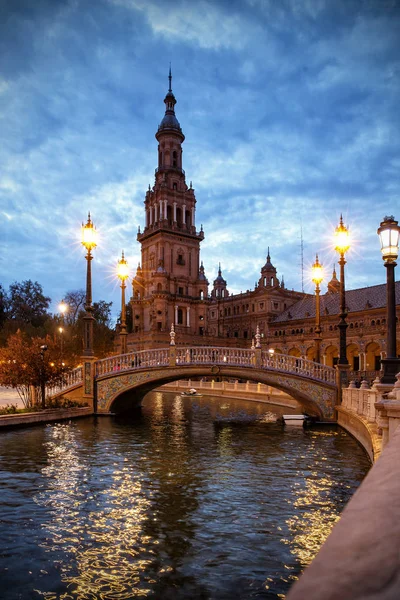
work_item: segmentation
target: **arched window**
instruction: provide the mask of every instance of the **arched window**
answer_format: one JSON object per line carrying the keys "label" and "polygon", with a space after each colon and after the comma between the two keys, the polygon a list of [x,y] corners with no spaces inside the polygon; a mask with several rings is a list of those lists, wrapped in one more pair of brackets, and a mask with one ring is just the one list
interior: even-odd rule
{"label": "arched window", "polygon": [[172,217],[173,219],[172,207],[169,205],[167,205],[167,219],[170,226],[172,225]]}
{"label": "arched window", "polygon": [[203,300],[204,298],[204,291],[202,290],[200,290],[200,299]]}
{"label": "arched window", "polygon": [[183,310],[180,308],[178,308],[177,314],[178,320],[178,324],[183,324]]}
{"label": "arched window", "polygon": [[157,291],[162,291],[162,285],[163,284],[159,283],[157,285]]}
{"label": "arched window", "polygon": [[172,166],[174,167],[177,167],[177,152],[175,151],[174,150],[172,156],[173,158]]}
{"label": "arched window", "polygon": [[268,278],[264,277],[263,284],[265,287],[267,284],[267,279]]}
{"label": "arched window", "polygon": [[270,283],[273,287],[274,283],[274,279],[275,278],[271,277]]}

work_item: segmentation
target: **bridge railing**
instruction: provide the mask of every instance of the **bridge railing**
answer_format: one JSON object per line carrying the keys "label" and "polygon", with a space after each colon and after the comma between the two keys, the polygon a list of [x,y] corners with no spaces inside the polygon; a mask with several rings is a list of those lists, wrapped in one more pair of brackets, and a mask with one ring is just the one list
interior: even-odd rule
{"label": "bridge railing", "polygon": [[[245,367],[270,369],[282,372],[297,374],[328,383],[336,384],[336,373],[335,369],[302,358],[276,353],[272,355],[268,352],[249,349],[205,346],[181,347],[175,346],[175,357],[172,364],[181,365],[199,365],[203,364],[218,365],[245,366]],[[96,362],[96,376],[108,375],[115,372],[143,368],[171,365],[170,356],[170,347],[167,348],[137,351],[100,360]]]}
{"label": "bridge railing", "polygon": [[244,366],[254,366],[254,351],[247,349],[224,348],[218,347],[191,347],[187,348],[176,348],[176,360],[177,364],[224,364]]}
{"label": "bridge railing", "polygon": [[137,351],[100,360],[96,362],[96,376],[106,375],[114,372],[135,369],[150,367],[165,366],[169,366],[169,348],[164,348],[162,349],[157,349]]}
{"label": "bridge railing", "polygon": [[75,386],[82,384],[83,378],[83,371],[82,367],[77,367],[77,368],[68,373],[64,375],[62,380],[59,384],[50,386],[46,386],[46,393],[48,397],[51,397],[59,394]]}
{"label": "bridge railing", "polygon": [[284,372],[297,374],[309,377],[321,381],[334,384],[336,383],[336,373],[335,369],[303,358],[277,353],[271,354],[267,351],[262,351],[261,356],[261,367],[263,368],[272,369]]}

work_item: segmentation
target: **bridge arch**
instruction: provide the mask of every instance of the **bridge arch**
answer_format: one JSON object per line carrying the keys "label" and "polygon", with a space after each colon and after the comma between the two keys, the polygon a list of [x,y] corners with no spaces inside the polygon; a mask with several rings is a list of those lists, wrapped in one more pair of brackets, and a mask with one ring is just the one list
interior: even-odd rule
{"label": "bridge arch", "polygon": [[[273,373],[232,367],[226,367],[218,370],[205,366],[203,367],[186,367],[172,373],[169,368],[163,369],[163,373],[154,373],[150,379],[146,377],[146,369],[142,372],[132,371],[102,379],[97,382],[100,390],[98,406],[98,412],[124,412],[136,407],[140,406],[146,394],[164,384],[183,379],[193,379],[201,377],[217,376],[230,378],[251,380],[256,383],[260,382],[287,393],[299,402],[305,412],[320,419],[327,417],[316,399],[312,398],[301,386],[293,385],[293,381],[287,381]],[[140,375],[144,376],[142,380],[137,380]]]}

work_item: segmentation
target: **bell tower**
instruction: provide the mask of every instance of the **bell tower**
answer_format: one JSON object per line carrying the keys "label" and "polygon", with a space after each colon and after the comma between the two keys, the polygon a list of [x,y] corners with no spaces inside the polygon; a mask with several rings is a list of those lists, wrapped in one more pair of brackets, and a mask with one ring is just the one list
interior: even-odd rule
{"label": "bell tower", "polygon": [[143,232],[139,231],[137,238],[141,245],[141,266],[133,283],[132,312],[133,324],[133,332],[139,334],[143,347],[156,346],[158,341],[165,344],[171,325],[174,324],[176,332],[182,341],[184,335],[193,336],[204,334],[206,314],[205,304],[208,296],[208,282],[204,274],[204,268],[200,266],[200,243],[204,238],[202,227],[197,232],[195,220],[196,199],[192,183],[186,184],[185,172],[182,167],[182,147],[185,137],[175,113],[175,106],[177,102],[172,90],[172,77],[170,68],[168,90],[164,100],[165,106],[165,114],[155,134],[158,144],[158,165],[155,171],[155,184],[146,191],[145,202],[145,226]]}

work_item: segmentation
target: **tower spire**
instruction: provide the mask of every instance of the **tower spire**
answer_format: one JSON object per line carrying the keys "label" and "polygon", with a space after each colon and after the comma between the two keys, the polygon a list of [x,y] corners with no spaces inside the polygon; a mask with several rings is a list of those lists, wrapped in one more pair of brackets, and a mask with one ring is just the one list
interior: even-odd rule
{"label": "tower spire", "polygon": [[172,77],[171,68],[171,64],[170,62],[169,71],[169,77],[168,75],[169,83],[169,87],[168,91],[171,92],[172,92]]}

